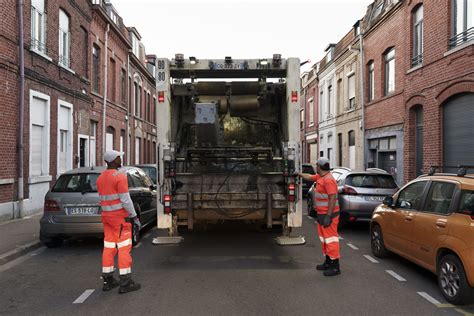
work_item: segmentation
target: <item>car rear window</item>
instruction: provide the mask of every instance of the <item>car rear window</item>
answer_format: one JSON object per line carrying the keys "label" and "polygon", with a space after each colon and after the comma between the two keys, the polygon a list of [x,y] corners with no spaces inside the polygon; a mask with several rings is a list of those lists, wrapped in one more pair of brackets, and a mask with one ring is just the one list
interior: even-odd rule
{"label": "car rear window", "polygon": [[92,173],[94,174],[87,174],[69,174],[60,176],[58,180],[51,191],[54,192],[97,192],[96,181],[100,174]]}
{"label": "car rear window", "polygon": [[474,215],[474,191],[470,191],[464,190],[461,195],[460,205],[460,209],[461,213],[469,214],[470,215]]}
{"label": "car rear window", "polygon": [[152,167],[141,167],[141,169],[145,172],[147,176],[149,176],[151,180],[155,183],[156,183],[156,169]]}
{"label": "car rear window", "polygon": [[394,179],[391,175],[383,175],[361,174],[357,174],[355,175],[349,175],[346,179],[346,185],[353,186],[353,187],[370,188],[396,189],[398,187]]}

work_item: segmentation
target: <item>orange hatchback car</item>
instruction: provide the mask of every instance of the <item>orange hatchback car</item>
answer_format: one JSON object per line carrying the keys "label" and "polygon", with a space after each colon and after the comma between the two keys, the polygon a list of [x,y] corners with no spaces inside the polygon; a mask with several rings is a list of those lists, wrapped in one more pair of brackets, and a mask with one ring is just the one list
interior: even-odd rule
{"label": "orange hatchback car", "polygon": [[436,169],[432,167],[429,174],[420,177],[412,181],[402,188],[392,197],[385,197],[384,204],[377,207],[372,217],[370,229],[372,251],[375,256],[382,258],[393,252],[437,274],[439,286],[445,298],[453,304],[466,304],[474,301],[474,175],[466,175],[466,168],[460,168],[458,174],[441,174],[435,173]]}

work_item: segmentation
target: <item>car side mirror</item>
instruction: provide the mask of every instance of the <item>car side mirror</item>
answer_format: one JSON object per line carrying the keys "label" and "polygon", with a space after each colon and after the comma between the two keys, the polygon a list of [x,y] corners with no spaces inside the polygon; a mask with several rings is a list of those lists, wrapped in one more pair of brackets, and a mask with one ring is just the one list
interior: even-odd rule
{"label": "car side mirror", "polygon": [[386,196],[383,201],[383,204],[389,207],[393,207],[394,201],[393,197],[391,196]]}
{"label": "car side mirror", "polygon": [[157,189],[157,185],[156,184],[152,184],[151,186],[150,184],[150,188],[149,186],[150,190],[154,190],[153,191]]}

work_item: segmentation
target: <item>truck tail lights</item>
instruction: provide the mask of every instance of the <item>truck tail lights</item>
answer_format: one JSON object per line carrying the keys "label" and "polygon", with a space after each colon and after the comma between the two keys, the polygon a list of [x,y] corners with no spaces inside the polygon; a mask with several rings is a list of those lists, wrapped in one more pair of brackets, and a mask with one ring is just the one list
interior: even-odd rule
{"label": "truck tail lights", "polygon": [[294,183],[290,183],[288,186],[288,201],[291,202],[295,202],[296,198],[296,185]]}
{"label": "truck tail lights", "polygon": [[165,100],[165,96],[164,91],[159,91],[158,94],[158,101],[159,103],[163,103]]}
{"label": "truck tail lights", "polygon": [[171,206],[172,196],[170,195],[164,195],[164,200],[163,198],[164,204],[164,213],[166,214],[170,214],[171,212]]}
{"label": "truck tail lights", "polygon": [[291,102],[298,102],[298,91],[292,91],[291,98]]}

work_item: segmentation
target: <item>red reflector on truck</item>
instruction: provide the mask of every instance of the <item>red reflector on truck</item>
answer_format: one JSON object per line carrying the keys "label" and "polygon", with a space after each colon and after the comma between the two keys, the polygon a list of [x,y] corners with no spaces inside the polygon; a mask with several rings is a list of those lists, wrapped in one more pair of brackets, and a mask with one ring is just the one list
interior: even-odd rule
{"label": "red reflector on truck", "polygon": [[298,100],[298,92],[296,91],[292,91],[291,100],[293,102],[297,102]]}
{"label": "red reflector on truck", "polygon": [[164,92],[165,91],[159,91],[158,94],[158,101],[159,103],[163,103],[165,101]]}

